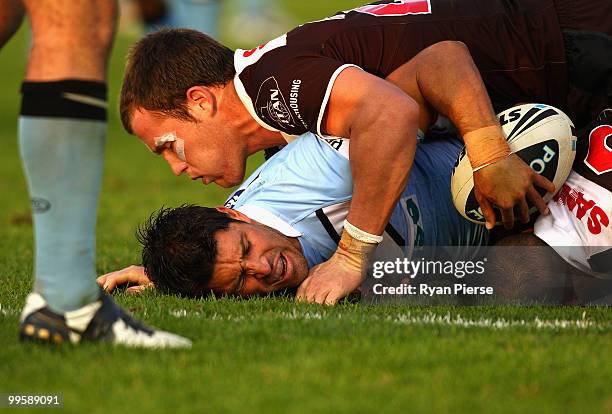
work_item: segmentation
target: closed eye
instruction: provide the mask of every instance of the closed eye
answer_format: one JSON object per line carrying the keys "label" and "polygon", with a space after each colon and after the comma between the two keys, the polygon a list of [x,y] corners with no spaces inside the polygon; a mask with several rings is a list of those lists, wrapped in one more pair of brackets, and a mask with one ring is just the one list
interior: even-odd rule
{"label": "closed eye", "polygon": [[[234,290],[234,294],[239,295],[245,285],[248,275],[248,271],[242,263],[241,268],[241,272],[238,278],[238,281]],[[242,261],[244,264],[244,260],[248,255],[250,251],[250,244],[243,233],[241,236],[241,249]]]}
{"label": "closed eye", "polygon": [[240,275],[238,281],[237,287],[234,290],[234,294],[238,296],[240,296],[241,293],[246,283],[247,276],[245,271],[243,270]]}

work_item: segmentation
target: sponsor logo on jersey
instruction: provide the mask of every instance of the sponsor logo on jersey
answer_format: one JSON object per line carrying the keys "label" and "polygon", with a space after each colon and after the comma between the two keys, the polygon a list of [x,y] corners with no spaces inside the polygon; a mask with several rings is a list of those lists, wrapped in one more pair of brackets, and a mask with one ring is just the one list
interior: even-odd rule
{"label": "sponsor logo on jersey", "polygon": [[258,112],[260,117],[266,122],[271,123],[273,122],[281,128],[295,128],[295,121],[289,109],[289,107],[281,91],[276,78],[272,76],[266,79],[260,86],[255,103],[255,107]]}
{"label": "sponsor logo on jersey", "polygon": [[289,105],[300,122],[304,128],[308,129],[307,125],[304,121],[300,113],[298,101],[299,95],[299,91],[301,86],[302,80],[300,79],[293,79],[292,82],[291,89],[289,95]]}
{"label": "sponsor logo on jersey", "polygon": [[588,152],[584,162],[596,175],[601,175],[612,171],[612,126],[604,124],[597,127],[592,130],[589,135],[589,143]]}
{"label": "sponsor logo on jersey", "polygon": [[402,200],[402,206],[407,217],[412,236],[412,243],[413,248],[419,248],[424,246],[424,238],[423,221],[420,207],[416,195],[414,194]]}
{"label": "sponsor logo on jersey", "polygon": [[243,51],[243,57],[248,58],[252,56],[253,54],[259,50],[264,48],[268,42],[265,42],[254,48],[250,50],[247,50]]}
{"label": "sponsor logo on jersey", "polygon": [[392,1],[384,1],[373,4],[363,6],[350,10],[361,13],[368,14],[375,16],[398,16],[420,14],[431,14],[431,6],[429,0],[394,0]]}
{"label": "sponsor logo on jersey", "polygon": [[47,200],[43,198],[37,197],[32,197],[31,200],[32,212],[36,214],[43,213],[49,211],[51,207],[51,203]]}
{"label": "sponsor logo on jersey", "polygon": [[287,38],[286,34],[284,34],[268,42],[260,44],[259,46],[249,50],[237,49],[234,56],[234,65],[237,73],[240,75],[245,68],[258,62],[261,57],[275,49],[286,46],[287,42]]}
{"label": "sponsor logo on jersey", "polygon": [[344,140],[342,139],[337,139],[323,138],[324,141],[328,143],[331,147],[337,151],[339,151],[342,146],[344,142]]}
{"label": "sponsor logo on jersey", "polygon": [[239,189],[227,200],[224,206],[227,208],[231,208],[233,209],[236,203],[241,195],[244,191],[244,189]]}
{"label": "sponsor logo on jersey", "polygon": [[602,228],[607,228],[610,222],[608,215],[601,207],[597,205],[596,201],[585,198],[583,191],[577,188],[573,188],[566,184],[563,184],[562,188],[554,198],[554,201],[561,205],[565,205],[570,212],[579,220],[587,217],[587,228],[591,234],[596,235],[601,234]]}

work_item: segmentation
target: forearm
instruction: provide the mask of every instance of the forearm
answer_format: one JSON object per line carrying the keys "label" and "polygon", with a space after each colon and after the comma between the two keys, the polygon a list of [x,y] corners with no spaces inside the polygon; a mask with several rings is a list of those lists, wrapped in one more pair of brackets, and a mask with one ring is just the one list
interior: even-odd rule
{"label": "forearm", "polygon": [[342,236],[335,254],[327,261],[310,270],[309,276],[298,289],[295,299],[328,304],[333,304],[356,289],[363,280],[368,261],[374,252],[395,205],[405,187],[416,149],[416,136],[419,119],[419,108],[415,100],[392,84],[356,68],[347,68],[337,77],[332,90],[327,110],[324,130],[326,134],[350,138],[350,162],[353,181],[353,197]]}
{"label": "forearm", "polygon": [[494,125],[499,125],[489,97],[479,72],[472,59],[469,51],[463,43],[459,42],[448,41],[439,43],[429,47],[415,57],[416,69],[416,77],[419,89],[428,103],[437,111],[445,115],[451,119],[462,135],[477,129]]}
{"label": "forearm", "polygon": [[447,116],[457,128],[465,142],[468,154],[473,164],[482,164],[484,160],[492,160],[498,156],[507,154],[509,150],[480,74],[472,59],[468,49],[462,42],[441,42],[426,49],[416,57],[416,76],[418,87],[424,98],[436,111]]}
{"label": "forearm", "polygon": [[381,235],[402,192],[405,188],[416,148],[416,138],[418,118],[418,111],[415,104],[405,103],[406,107],[394,112],[388,120],[384,113],[371,122],[365,117],[359,122],[351,135],[350,154],[351,167],[353,178],[353,196],[350,210],[347,219],[353,225],[369,233]]}
{"label": "forearm", "polygon": [[377,235],[381,235],[396,203],[405,187],[416,147],[416,136],[419,120],[419,107],[414,99],[393,84],[355,68],[348,68],[339,75],[333,87],[325,123],[325,132],[332,135],[350,138],[350,160],[353,183],[353,197],[347,220],[362,231]]}

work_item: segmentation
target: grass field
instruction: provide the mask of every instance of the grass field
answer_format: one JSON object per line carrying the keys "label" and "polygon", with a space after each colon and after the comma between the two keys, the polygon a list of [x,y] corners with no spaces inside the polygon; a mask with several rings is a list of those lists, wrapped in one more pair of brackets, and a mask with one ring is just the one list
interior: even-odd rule
{"label": "grass field", "polygon": [[[523,412],[546,413],[571,412],[612,412],[612,332],[612,312],[609,308],[479,307],[472,308],[341,305],[331,308],[293,303],[287,298],[189,300],[149,293],[139,297],[117,296],[117,300],[146,322],[194,339],[194,349],[187,351],[145,351],[94,345],[53,349],[21,345],[17,340],[19,311],[32,284],[32,233],[28,200],[18,154],[15,128],[19,104],[18,90],[25,63],[26,34],[23,30],[0,52],[0,143],[0,379],[0,393],[37,394],[61,393],[66,413],[153,412]],[[139,261],[139,252],[133,236],[135,228],[155,208],[189,202],[211,205],[221,203],[228,192],[172,176],[164,163],[146,151],[138,141],[122,132],[115,110],[111,110],[103,190],[98,221],[98,272],[104,273]],[[297,21],[319,18],[332,11],[359,3],[354,1],[285,1]],[[115,108],[126,47],[133,39],[119,36],[111,64],[111,108]]]}

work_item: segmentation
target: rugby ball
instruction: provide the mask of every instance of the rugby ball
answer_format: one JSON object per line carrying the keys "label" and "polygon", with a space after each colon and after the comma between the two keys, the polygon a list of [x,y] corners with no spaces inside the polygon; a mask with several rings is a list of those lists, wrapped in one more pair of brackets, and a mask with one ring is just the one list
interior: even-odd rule
{"label": "rugby ball", "polygon": [[[509,109],[498,114],[498,118],[503,131],[508,141],[510,149],[531,167],[536,172],[544,176],[553,183],[558,191],[569,175],[575,157],[576,141],[573,131],[573,124],[569,117],[557,108],[543,104],[523,104]],[[485,224],[485,219],[475,197],[472,167],[464,149],[456,161],[451,180],[451,190],[453,202],[460,214],[470,221],[480,224]],[[536,186],[536,188],[547,203],[553,195]],[[496,208],[497,224],[501,224],[501,213]],[[529,203],[531,215],[536,212],[538,208]]]}

